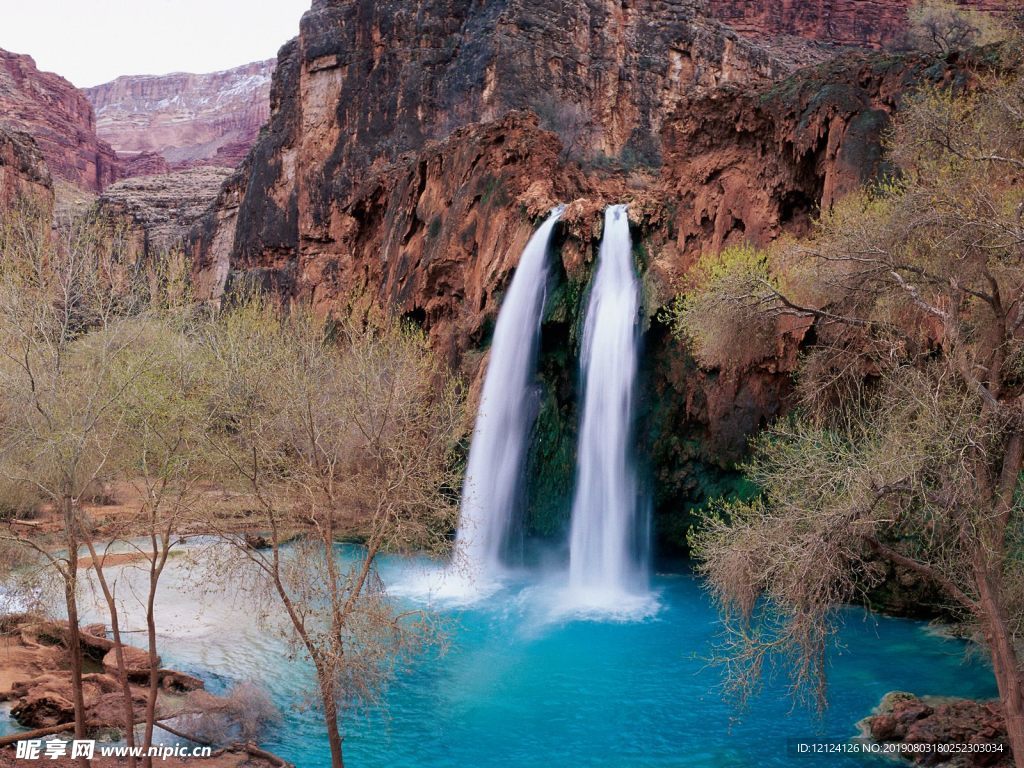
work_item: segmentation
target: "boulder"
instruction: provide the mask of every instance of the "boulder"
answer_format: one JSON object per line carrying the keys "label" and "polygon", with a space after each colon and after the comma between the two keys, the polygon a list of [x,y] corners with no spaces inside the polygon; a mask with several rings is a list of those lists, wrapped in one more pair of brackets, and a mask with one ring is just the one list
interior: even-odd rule
{"label": "boulder", "polygon": [[74,707],[71,700],[53,691],[41,690],[35,690],[17,702],[11,710],[11,716],[20,724],[29,728],[43,728],[69,722],[74,719]]}
{"label": "boulder", "polygon": [[104,624],[91,624],[81,628],[80,635],[80,643],[85,654],[91,658],[99,660],[103,658],[114,646],[114,642],[106,637],[106,628]]}
{"label": "boulder", "polygon": [[1011,767],[1013,763],[1000,704],[995,701],[983,701],[929,697],[918,697],[904,692],[893,692],[885,696],[875,714],[867,718],[863,724],[868,735],[876,742],[937,745],[960,744],[993,744],[998,750],[964,754],[928,752],[907,753],[907,757],[915,764],[928,766],[943,765],[971,768]]}
{"label": "boulder", "polygon": [[[148,651],[132,646],[123,646],[123,653],[126,670],[130,680],[134,680],[148,677],[152,667]],[[118,672],[118,665],[115,648],[111,648],[103,658],[102,663],[105,671],[116,676]],[[156,657],[156,666],[160,665],[160,656]]]}
{"label": "boulder", "polygon": [[183,673],[166,669],[159,671],[160,684],[161,688],[166,691],[176,693],[185,693],[203,689],[204,685],[203,681],[193,676]]}
{"label": "boulder", "polygon": [[261,534],[247,533],[244,536],[244,541],[247,548],[255,550],[265,550],[271,548],[271,544],[267,537]]}

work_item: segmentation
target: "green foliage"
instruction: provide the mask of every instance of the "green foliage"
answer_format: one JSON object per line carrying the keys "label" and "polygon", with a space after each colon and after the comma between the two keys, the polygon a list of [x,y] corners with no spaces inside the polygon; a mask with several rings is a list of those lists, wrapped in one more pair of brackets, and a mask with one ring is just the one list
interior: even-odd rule
{"label": "green foliage", "polygon": [[526,532],[543,537],[552,538],[566,530],[572,501],[572,493],[575,464],[576,412],[568,404],[560,403],[552,384],[545,382],[543,386],[543,397],[536,422],[527,460],[528,472],[528,496]]}
{"label": "green foliage", "polygon": [[491,205],[496,208],[503,208],[509,205],[511,201],[505,182],[501,179],[493,175],[488,173],[481,180],[478,186],[478,192],[480,195],[480,201],[483,206]]}
{"label": "green foliage", "polygon": [[[798,381],[799,411],[755,440],[753,460],[744,470],[764,494],[751,501],[720,501],[692,539],[710,588],[726,619],[726,654],[733,690],[745,698],[767,671],[785,669],[797,691],[824,706],[827,650],[839,605],[860,598],[892,568],[907,569],[937,589],[948,611],[986,639],[1010,721],[1024,715],[1024,699],[1017,693],[1024,671],[1014,650],[1024,633],[1024,571],[1019,554],[1024,443],[1020,366],[1024,309],[1019,302],[1024,280],[1020,171],[1024,168],[1024,76],[1016,73],[982,78],[968,95],[930,87],[908,100],[891,133],[887,149],[900,174],[841,201],[819,219],[810,238],[777,246],[767,261],[742,252],[698,267],[696,284],[669,316],[705,359],[724,365],[727,351],[782,316],[813,324],[814,343],[801,358]],[[1017,731],[1015,751],[1024,750],[1024,732]]]}
{"label": "green foliage", "polygon": [[647,171],[657,169],[661,164],[661,159],[654,150],[646,152],[632,145],[625,145],[617,155],[610,155],[601,150],[591,153],[582,159],[581,165],[588,171],[603,171],[611,173],[629,173],[635,171]]}
{"label": "green foliage", "polygon": [[42,500],[40,493],[29,483],[18,478],[10,478],[6,473],[0,476],[0,522],[12,519],[23,519],[30,518]]}
{"label": "green foliage", "polygon": [[660,321],[671,326],[676,337],[684,339],[690,344],[695,358],[705,367],[738,367],[770,353],[774,343],[774,323],[762,310],[773,302],[779,282],[770,270],[768,254],[748,245],[729,247],[718,254],[704,254],[691,273],[691,288],[679,296],[658,314]]}

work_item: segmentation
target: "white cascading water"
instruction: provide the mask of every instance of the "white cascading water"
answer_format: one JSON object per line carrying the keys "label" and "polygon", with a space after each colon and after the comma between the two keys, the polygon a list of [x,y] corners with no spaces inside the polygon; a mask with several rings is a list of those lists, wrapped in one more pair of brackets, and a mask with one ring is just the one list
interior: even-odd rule
{"label": "white cascading water", "polygon": [[548,278],[548,253],[551,234],[564,208],[558,206],[531,238],[523,252],[498,316],[471,445],[456,541],[456,568],[465,568],[467,576],[480,586],[502,574],[502,555],[512,528],[528,441],[534,420],[533,385],[536,365],[537,345]]}
{"label": "white cascading water", "polygon": [[584,400],[577,455],[577,474],[570,537],[569,591],[577,603],[614,605],[621,595],[642,593],[646,588],[645,560],[646,532],[639,529],[647,524],[641,514],[636,476],[631,458],[633,395],[638,363],[638,335],[639,285],[634,269],[626,205],[616,205],[606,209],[604,231],[587,311],[581,355]]}

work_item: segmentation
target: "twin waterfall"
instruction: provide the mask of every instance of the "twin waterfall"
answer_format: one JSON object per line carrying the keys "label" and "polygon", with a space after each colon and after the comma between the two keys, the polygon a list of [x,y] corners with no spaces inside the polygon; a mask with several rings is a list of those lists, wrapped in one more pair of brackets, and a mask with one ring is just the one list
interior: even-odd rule
{"label": "twin waterfall", "polygon": [[[604,231],[588,305],[581,352],[582,407],[570,538],[568,596],[579,605],[614,605],[620,597],[645,592],[644,551],[646,521],[640,519],[638,486],[631,460],[633,394],[638,364],[639,285],[634,269],[626,205],[606,209]],[[558,207],[535,233],[524,251],[498,317],[469,458],[456,545],[457,556],[464,559],[472,580],[489,584],[504,574],[504,553],[519,513],[525,457],[536,414],[535,378],[538,338],[548,280],[550,238],[563,209]]]}

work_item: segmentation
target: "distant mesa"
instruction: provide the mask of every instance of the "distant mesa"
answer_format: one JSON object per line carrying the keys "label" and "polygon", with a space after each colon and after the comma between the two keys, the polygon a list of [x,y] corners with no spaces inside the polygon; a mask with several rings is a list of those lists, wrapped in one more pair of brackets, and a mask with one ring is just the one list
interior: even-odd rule
{"label": "distant mesa", "polygon": [[26,177],[43,173],[25,171],[28,155],[36,151],[41,157],[55,188],[72,190],[74,194],[99,193],[118,180],[206,166],[234,169],[245,157],[269,115],[269,91],[275,60],[258,62],[211,74],[174,74],[162,76],[128,76],[82,91],[60,75],[41,71],[31,56],[0,50],[0,131],[4,131],[3,195],[12,195],[16,163],[20,185],[27,184]]}
{"label": "distant mesa", "polygon": [[110,82],[82,91],[95,109],[97,134],[129,163],[134,163],[138,172],[128,175],[142,175],[159,167],[158,156],[166,162],[166,171],[207,165],[234,168],[244,158],[269,115],[271,79],[277,60],[270,59],[219,72],[204,74],[177,73],[160,76],[122,76]]}

